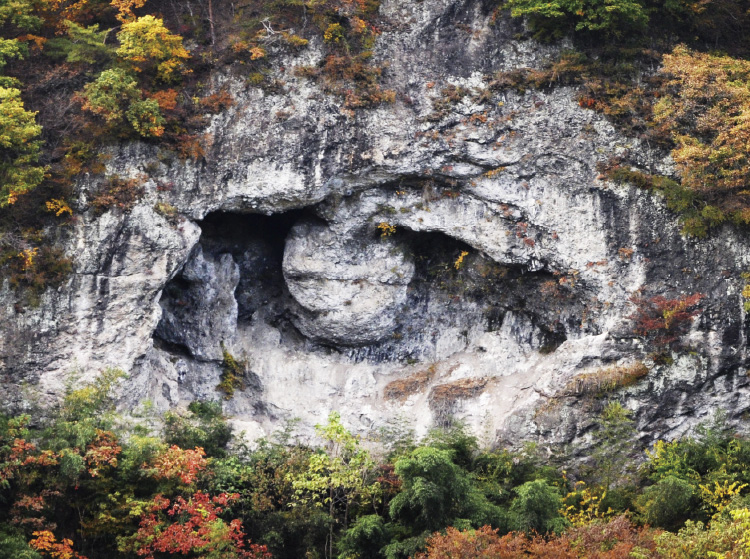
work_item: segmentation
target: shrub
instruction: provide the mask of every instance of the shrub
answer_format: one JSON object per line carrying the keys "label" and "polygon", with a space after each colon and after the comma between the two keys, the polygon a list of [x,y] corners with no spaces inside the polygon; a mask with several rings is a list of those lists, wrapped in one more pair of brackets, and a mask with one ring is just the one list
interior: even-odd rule
{"label": "shrub", "polygon": [[652,525],[674,530],[679,529],[689,517],[691,510],[697,505],[697,497],[691,484],[677,477],[669,475],[665,477],[654,485],[645,489],[638,501],[638,505],[645,522]]}
{"label": "shrub", "polygon": [[113,207],[126,212],[131,210],[138,200],[142,197],[144,190],[143,185],[144,177],[140,176],[128,179],[123,179],[116,175],[112,175],[107,180],[103,186],[96,194],[93,198],[91,204],[97,213],[101,213]]}
{"label": "shrub", "polygon": [[83,109],[88,110],[104,118],[107,123],[119,123],[123,118],[127,107],[135,100],[139,99],[141,95],[135,76],[122,69],[114,68],[103,71],[96,80],[86,85],[81,94],[83,101]]}
{"label": "shrub", "polygon": [[596,394],[600,395],[614,391],[620,388],[630,386],[648,374],[649,370],[643,362],[640,361],[627,365],[616,366],[600,369],[594,372],[578,375],[571,380],[565,388],[565,392],[569,394]]}
{"label": "shrub", "polygon": [[232,398],[236,389],[244,389],[244,379],[247,367],[247,361],[238,361],[226,348],[222,342],[222,348],[223,356],[221,380],[216,389],[224,393],[224,398],[228,400]]}
{"label": "shrub", "polygon": [[384,397],[389,400],[395,400],[404,401],[410,396],[424,389],[434,377],[436,373],[436,367],[433,365],[427,369],[416,373],[402,379],[397,379],[388,383],[384,390]]}
{"label": "shrub", "polygon": [[512,521],[516,529],[529,533],[534,532],[544,534],[551,532],[558,533],[563,530],[567,522],[560,512],[563,504],[562,498],[558,489],[544,480],[539,479],[527,482],[513,490],[517,496],[511,504]]}
{"label": "shrub", "polygon": [[668,299],[661,295],[648,298],[637,296],[631,297],[631,301],[636,307],[635,313],[629,317],[634,323],[633,332],[649,341],[659,348],[673,347],[688,330],[694,317],[698,316],[700,312],[697,307],[704,296],[698,292],[673,299]]}

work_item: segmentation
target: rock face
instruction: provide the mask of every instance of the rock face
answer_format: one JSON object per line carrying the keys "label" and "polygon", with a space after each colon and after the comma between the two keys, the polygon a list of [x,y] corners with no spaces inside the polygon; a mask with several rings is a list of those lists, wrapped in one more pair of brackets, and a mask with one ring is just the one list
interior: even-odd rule
{"label": "rock face", "polygon": [[[108,171],[126,178],[148,170],[144,196],[130,213],[87,211],[64,239],[77,267],[66,287],[45,293],[39,306],[18,314],[15,295],[6,283],[0,291],[0,367],[4,378],[3,405],[24,407],[26,385],[49,401],[63,392],[66,376],[76,369],[89,378],[110,365],[131,372],[120,398],[124,410],[149,399],[159,411],[197,399],[217,399],[224,349],[246,364],[245,386],[224,407],[251,439],[275,430],[285,419],[300,417],[304,432],[337,409],[354,430],[364,433],[404,420],[421,434],[434,425],[462,419],[487,443],[584,441],[604,398],[581,390],[581,375],[642,362],[650,371],[636,383],[608,394],[634,411],[643,440],[677,436],[722,407],[734,421],[748,411],[747,322],[741,294],[750,260],[746,235],[727,226],[704,241],[686,238],[657,195],[601,180],[596,165],[626,152],[646,170],[670,173],[670,159],[619,133],[601,116],[577,106],[574,89],[494,91],[487,86],[494,71],[542,64],[556,49],[514,40],[512,23],[493,20],[494,3],[474,0],[384,1],[380,13],[392,23],[377,41],[376,60],[389,63],[385,86],[398,92],[396,102],[351,114],[313,82],[286,72],[279,92],[247,87],[232,69],[214,76],[214,88],[227,87],[237,103],[214,120],[205,134],[212,144],[201,162],[182,162],[147,145],[126,145],[112,151]],[[655,358],[654,348],[633,333],[634,295],[640,290],[645,300],[658,295],[671,299],[702,293],[700,313],[682,334],[683,351]],[[314,45],[282,66],[317,64],[323,51]],[[85,209],[94,185],[83,179],[79,186],[79,208]],[[449,85],[468,92],[450,103],[440,98]],[[167,219],[154,209],[171,204],[181,217]]]}

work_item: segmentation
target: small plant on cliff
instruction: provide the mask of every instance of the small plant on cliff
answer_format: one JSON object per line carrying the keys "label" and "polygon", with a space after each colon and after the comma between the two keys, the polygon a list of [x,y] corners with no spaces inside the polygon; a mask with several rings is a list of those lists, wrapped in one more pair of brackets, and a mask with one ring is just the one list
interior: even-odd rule
{"label": "small plant on cliff", "polygon": [[377,225],[377,228],[380,232],[381,238],[387,237],[393,235],[396,231],[396,227],[386,222],[382,222]]}
{"label": "small plant on cliff", "polygon": [[247,367],[247,362],[243,360],[239,361],[230,353],[223,344],[221,344],[223,355],[221,380],[216,389],[224,393],[224,398],[228,400],[232,398],[236,389],[244,389],[244,378]]}
{"label": "small plant on cliff", "polygon": [[693,294],[671,299],[661,296],[646,298],[639,296],[632,297],[631,301],[636,307],[636,312],[629,317],[635,322],[633,332],[661,349],[672,348],[687,331],[693,318],[700,314],[698,306],[704,296],[698,292]]}

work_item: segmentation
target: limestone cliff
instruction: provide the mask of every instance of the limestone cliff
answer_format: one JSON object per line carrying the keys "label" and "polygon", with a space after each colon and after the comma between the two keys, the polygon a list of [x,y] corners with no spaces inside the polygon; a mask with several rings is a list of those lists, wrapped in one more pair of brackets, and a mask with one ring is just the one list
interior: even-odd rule
{"label": "limestone cliff", "polygon": [[[305,431],[337,409],[353,429],[366,433],[400,418],[422,433],[433,424],[460,419],[488,443],[533,439],[548,442],[584,440],[600,401],[581,392],[573,378],[611,366],[643,362],[650,371],[635,384],[610,394],[635,412],[643,439],[676,436],[721,407],[735,420],[748,411],[747,323],[741,294],[750,260],[746,236],[728,225],[705,240],[686,238],[658,195],[603,180],[596,165],[625,152],[645,170],[672,173],[669,157],[617,132],[603,116],[578,106],[572,87],[520,92],[488,87],[494,71],[541,66],[562,47],[514,41],[517,23],[493,20],[494,4],[480,0],[383,1],[380,15],[390,23],[376,44],[376,62],[388,65],[383,84],[397,93],[395,102],[353,112],[291,69],[319,61],[322,44],[280,62],[276,92],[248,86],[236,67],[214,72],[212,88],[228,88],[237,103],[213,119],[206,133],[212,143],[203,160],[186,163],[143,143],[113,148],[107,171],[125,178],[148,172],[144,196],[130,212],[87,210],[92,186],[85,176],[78,184],[77,205],[85,216],[61,234],[76,269],[65,286],[45,292],[38,307],[19,311],[7,281],[0,290],[0,366],[4,381],[3,405],[20,408],[35,395],[47,402],[61,393],[72,370],[90,376],[105,367],[120,367],[131,374],[121,393],[121,407],[129,410],[150,399],[160,411],[198,399],[217,399],[224,349],[247,366],[243,387],[224,407],[251,439],[270,432],[286,419],[300,417]],[[632,294],[673,298],[699,292],[705,296],[679,353],[658,361],[634,332]],[[449,85],[464,91],[448,102],[441,98]]]}

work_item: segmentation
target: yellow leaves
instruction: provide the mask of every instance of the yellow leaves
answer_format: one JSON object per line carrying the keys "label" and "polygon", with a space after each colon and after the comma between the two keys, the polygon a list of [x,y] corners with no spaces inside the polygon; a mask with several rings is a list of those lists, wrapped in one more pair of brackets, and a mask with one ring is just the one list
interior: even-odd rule
{"label": "yellow leaves", "polygon": [[458,270],[462,268],[464,263],[464,258],[470,253],[467,251],[462,251],[454,263],[454,267],[457,271]]}
{"label": "yellow leaves", "polygon": [[337,43],[344,39],[344,29],[342,25],[338,23],[330,23],[324,33],[324,38],[325,42],[330,43]]}
{"label": "yellow leaves", "polygon": [[34,264],[34,259],[38,253],[39,248],[33,248],[31,249],[25,249],[20,252],[17,256],[21,259],[21,263],[23,271],[27,271],[33,268]]}
{"label": "yellow leaves", "polygon": [[606,497],[607,492],[602,488],[589,488],[584,481],[580,481],[575,484],[574,490],[566,495],[564,501],[567,502],[573,501],[575,504],[568,506],[561,511],[562,515],[575,527],[587,525],[597,520],[603,520],[614,515],[614,511],[610,508],[605,511],[601,511],[601,503]]}
{"label": "yellow leaves", "polygon": [[484,173],[483,176],[489,178],[494,178],[500,174],[504,171],[505,171],[505,167],[500,166],[494,169],[492,169]]}
{"label": "yellow leaves", "polygon": [[134,70],[141,71],[150,64],[156,64],[156,75],[163,81],[170,81],[174,79],[176,72],[190,56],[182,43],[182,37],[171,33],[165,26],[162,20],[150,15],[146,15],[124,24],[118,35],[120,45],[116,54],[126,61],[131,63]]}
{"label": "yellow leaves", "polygon": [[701,497],[708,512],[713,512],[713,518],[719,516],[727,507],[735,496],[739,495],[743,488],[749,487],[747,483],[740,484],[740,482],[736,481],[730,483],[727,479],[720,485],[718,481],[714,481],[714,486],[700,484]]}
{"label": "yellow leaves", "polygon": [[54,213],[58,217],[62,216],[63,214],[67,213],[72,216],[72,210],[69,206],[64,200],[58,199],[52,199],[48,201],[47,200],[46,205],[47,211]]}
{"label": "yellow leaves", "polygon": [[251,55],[251,60],[257,60],[266,56],[266,52],[263,48],[258,46],[255,46],[251,48],[250,47],[249,51]]}
{"label": "yellow leaves", "polygon": [[64,539],[59,542],[51,531],[47,530],[33,532],[33,537],[29,544],[29,546],[53,559],[85,559],[85,557],[77,553],[73,549],[73,542],[69,539]]}
{"label": "yellow leaves", "polygon": [[377,225],[377,229],[381,231],[381,239],[392,235],[396,232],[396,227],[386,222],[382,222]]}

